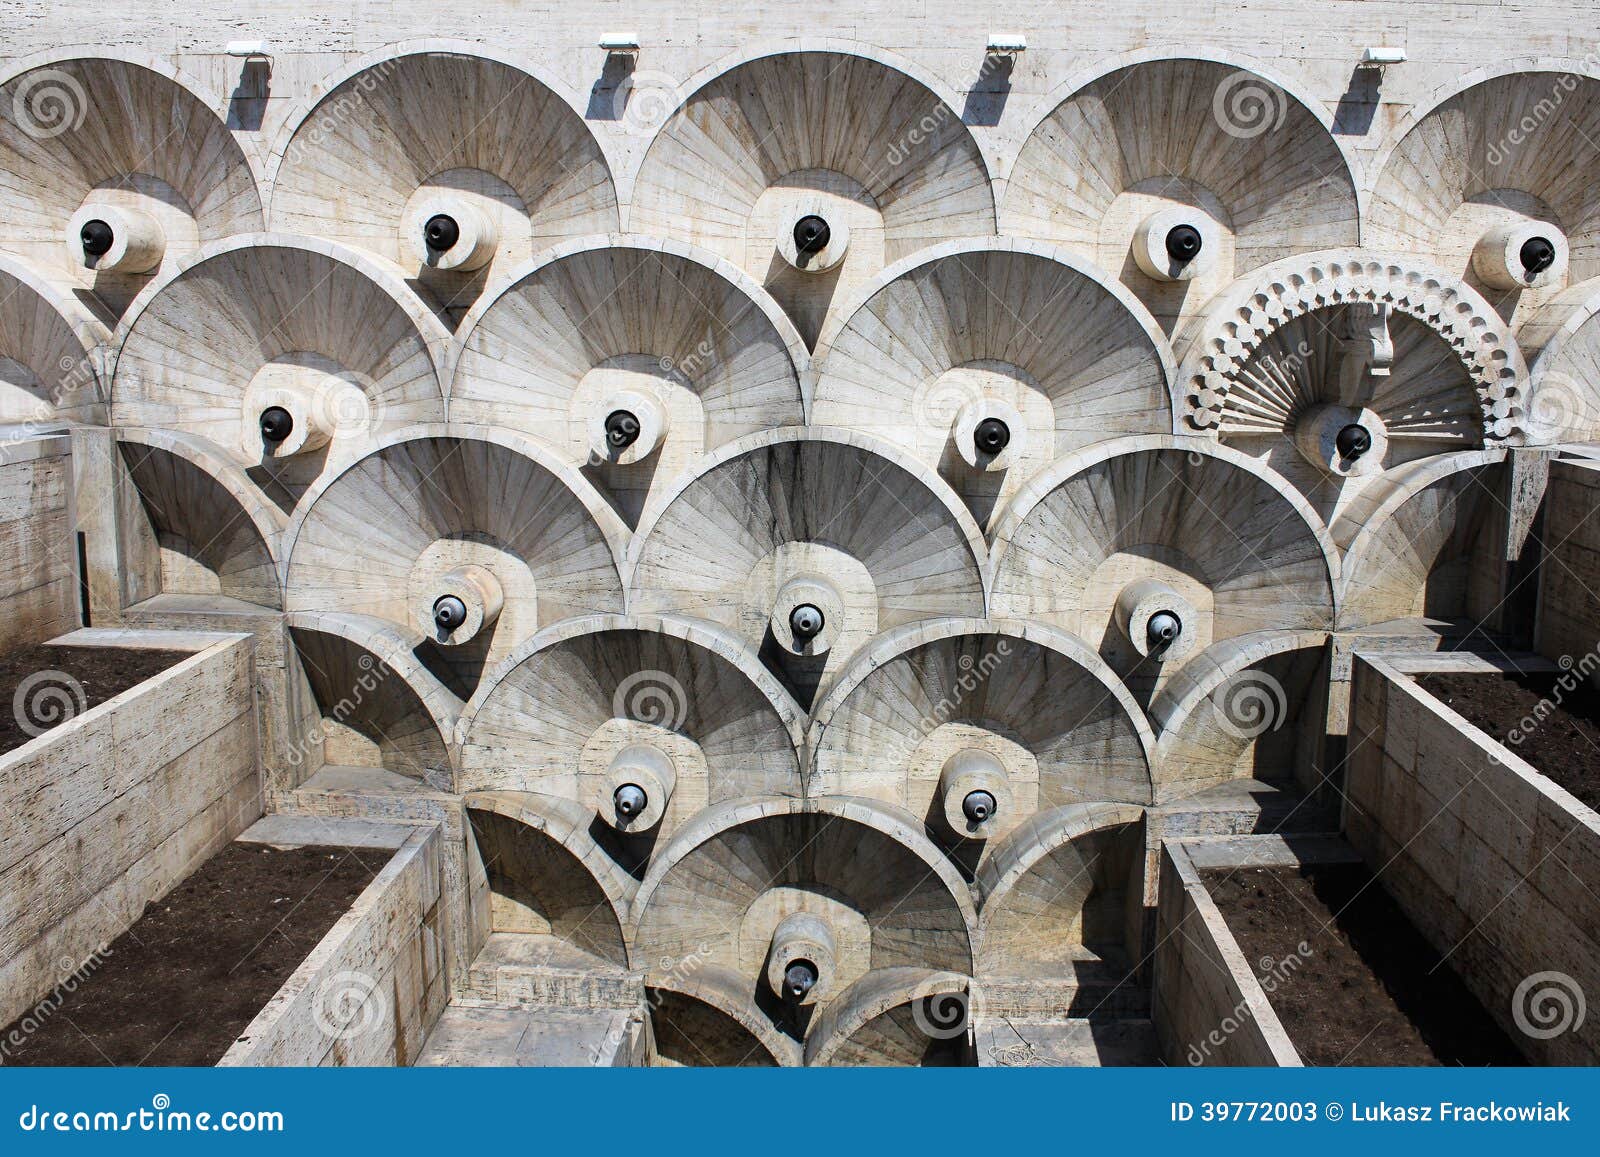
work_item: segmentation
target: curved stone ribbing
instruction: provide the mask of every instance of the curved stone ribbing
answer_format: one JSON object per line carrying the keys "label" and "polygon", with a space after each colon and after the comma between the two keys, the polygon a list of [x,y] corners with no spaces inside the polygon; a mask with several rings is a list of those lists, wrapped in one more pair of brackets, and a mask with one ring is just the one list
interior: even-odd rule
{"label": "curved stone ribbing", "polygon": [[[406,212],[431,195],[460,199],[486,214],[498,228],[499,244],[483,276],[508,269],[555,242],[580,235],[616,230],[619,215],[609,167],[589,128],[561,96],[515,66],[491,58],[423,46],[375,64],[334,84],[278,147],[271,212],[273,227],[357,244],[416,272],[420,267]],[[445,292],[454,304],[459,301],[454,284]]]}
{"label": "curved stone ribbing", "polygon": [[98,273],[68,259],[67,223],[85,203],[117,206],[145,212],[158,223],[166,241],[162,269],[173,269],[183,257],[209,241],[262,229],[263,213],[254,175],[238,142],[208,104],[160,66],[107,56],[67,58],[23,72],[0,86],[0,171],[4,171],[5,225],[0,227],[0,245],[27,258],[61,283],[89,287],[105,308],[119,312],[147,278],[135,275]]}
{"label": "curved stone ribbing", "polygon": [[1213,302],[1188,331],[1179,376],[1191,428],[1210,430],[1222,424],[1224,407],[1237,376],[1267,340],[1285,324],[1312,311],[1345,304],[1385,306],[1419,320],[1437,332],[1473,380],[1485,440],[1516,442],[1524,435],[1526,366],[1509,328],[1481,296],[1465,284],[1406,259],[1348,251],[1312,257],[1293,258],[1250,276]]}

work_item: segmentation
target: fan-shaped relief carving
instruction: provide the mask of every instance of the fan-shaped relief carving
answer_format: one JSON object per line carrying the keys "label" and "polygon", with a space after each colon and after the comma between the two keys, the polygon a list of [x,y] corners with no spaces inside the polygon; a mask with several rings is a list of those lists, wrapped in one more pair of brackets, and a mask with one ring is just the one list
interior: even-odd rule
{"label": "fan-shaped relief carving", "polygon": [[[1380,399],[1403,410],[1455,404],[1437,396],[1433,373],[1403,376],[1400,384],[1416,388],[1389,398],[1397,383],[1377,380],[1396,374],[1396,348],[1403,349],[1405,326],[1396,346],[1394,319],[1402,315],[1420,322],[1441,338],[1472,383],[1482,441],[1517,444],[1525,437],[1527,372],[1520,349],[1509,328],[1477,292],[1448,276],[1402,258],[1355,253],[1333,253],[1289,260],[1263,270],[1226,291],[1187,331],[1179,377],[1191,429],[1225,431],[1252,402],[1247,395],[1230,404],[1230,394],[1242,381],[1248,394],[1257,393],[1272,374],[1264,364],[1246,373],[1253,360],[1268,358],[1282,371],[1289,356],[1308,362],[1317,347],[1306,337],[1275,338],[1279,331],[1297,319],[1336,309],[1338,329],[1325,340],[1340,339],[1340,396],[1334,400],[1354,409]],[[1418,361],[1430,369],[1438,359],[1432,352]],[[1376,445],[1386,434],[1374,426],[1370,436]],[[1360,423],[1371,428],[1374,420],[1366,415]],[[1419,428],[1402,422],[1402,433]]]}
{"label": "fan-shaped relief carving", "polygon": [[813,420],[860,430],[905,447],[934,468],[959,491],[981,522],[1033,474],[1061,455],[1116,434],[1172,433],[1173,415],[1169,384],[1175,371],[1165,337],[1130,292],[1064,252],[1038,243],[1000,240],[949,244],[887,269],[858,307],[824,335]]}
{"label": "fan-shaped relief carving", "polygon": [[269,233],[230,241],[204,251],[193,264],[152,286],[131,309],[118,334],[120,345],[113,383],[113,418],[119,426],[176,429],[205,438],[270,484],[298,495],[329,467],[367,449],[375,437],[413,423],[443,418],[443,397],[435,362],[449,338],[444,328],[398,280],[358,252]]}
{"label": "fan-shaped relief carving", "polygon": [[1151,704],[1151,719],[1161,729],[1155,762],[1156,801],[1163,804],[1233,779],[1246,778],[1285,784],[1310,768],[1327,723],[1317,713],[1326,709],[1326,632],[1266,631],[1236,637],[1215,646],[1177,675]]}
{"label": "fan-shaped relief carving", "polygon": [[1234,375],[1223,401],[1217,431],[1225,442],[1268,463],[1300,489],[1327,522],[1382,471],[1418,458],[1480,445],[1484,436],[1484,420],[1474,381],[1447,341],[1430,326],[1410,316],[1370,305],[1343,305],[1312,311],[1289,320],[1266,337]]}
{"label": "fan-shaped relief carving", "polygon": [[[1092,978],[1120,982],[1138,959],[1138,939],[1129,935],[1139,924],[1144,843],[1143,808],[1111,803],[1085,803],[1038,811],[1001,840],[977,874],[982,894],[978,946],[979,976],[986,978],[1032,978],[1040,982],[1059,981],[1079,985]],[[1085,993],[1100,993],[1098,985],[1084,985]]]}
{"label": "fan-shaped relief carving", "polygon": [[107,418],[102,389],[100,349],[111,338],[108,330],[74,298],[50,283],[41,273],[24,262],[0,254],[0,425],[12,423],[34,424],[67,421],[103,424]]}
{"label": "fan-shaped relief carving", "polygon": [[580,476],[535,445],[503,434],[456,436],[439,425],[403,431],[307,494],[286,536],[288,610],[332,611],[375,616],[415,632],[426,641],[417,652],[435,673],[462,698],[469,696],[483,670],[543,626],[577,615],[621,611],[622,591],[614,554],[624,532],[611,511]]}
{"label": "fan-shaped relief carving", "polygon": [[487,299],[463,322],[463,347],[450,388],[451,421],[509,427],[550,442],[570,461],[581,466],[631,524],[636,523],[649,494],[693,467],[706,453],[740,436],[804,421],[799,371],[807,362],[806,350],[785,315],[750,278],[726,262],[674,242],[615,236],[577,241],[548,253],[492,300]]}
{"label": "fan-shaped relief carving", "polygon": [[812,731],[811,794],[872,798],[905,810],[908,819],[921,823],[967,867],[1035,813],[1078,801],[1123,800],[1140,805],[1152,799],[1147,749],[1154,742],[1140,708],[1106,663],[1079,639],[1045,627],[1017,622],[938,620],[887,631],[851,663],[816,710]]}
{"label": "fan-shaped relief carving", "polygon": [[714,965],[695,963],[691,966],[650,973],[648,999],[654,1048],[653,1064],[664,1067],[755,1067],[794,1066],[802,1063],[801,1044],[782,1032],[756,1004],[736,971]]}
{"label": "fan-shaped relief carving", "polygon": [[393,261],[432,290],[451,311],[466,310],[488,281],[559,241],[618,228],[617,198],[604,153],[579,115],[560,94],[513,64],[481,55],[479,46],[427,41],[403,44],[331,81],[276,151],[272,208],[273,227],[353,243]]}
{"label": "fan-shaped relief carving", "polygon": [[1089,640],[1142,698],[1215,642],[1262,629],[1326,629],[1331,626],[1337,555],[1332,541],[1303,497],[1272,471],[1244,455],[1197,439],[1147,436],[1098,447],[1062,461],[1029,483],[1009,505],[996,531],[992,603],[995,614],[1043,620]]}
{"label": "fan-shaped relief carving", "polygon": [[1379,485],[1371,486],[1332,529],[1344,552],[1343,580],[1339,596],[1338,626],[1343,631],[1404,618],[1480,621],[1499,601],[1501,559],[1491,545],[1490,522],[1505,515],[1500,495],[1504,450],[1481,450],[1421,461],[1385,476]]}
{"label": "fan-shaped relief carving", "polygon": [[1529,444],[1538,445],[1600,442],[1600,320],[1600,279],[1575,285],[1551,297],[1519,330],[1518,339],[1531,363],[1527,423]]}
{"label": "fan-shaped relief carving", "polygon": [[729,68],[698,88],[660,130],[642,163],[632,196],[631,227],[639,231],[683,238],[717,252],[765,285],[782,304],[808,342],[814,343],[833,300],[848,297],[878,271],[926,245],[958,237],[995,233],[993,194],[983,157],[959,114],[929,87],[889,64],[854,53],[851,46],[822,45],[822,50],[766,53]]}
{"label": "fan-shaped relief carving", "polygon": [[742,797],[802,794],[797,749],[802,723],[798,709],[773,676],[723,631],[686,621],[604,616],[569,621],[539,634],[511,655],[479,691],[461,723],[461,791],[504,789],[531,791],[574,801],[602,826],[624,862],[636,863],[708,805]]}
{"label": "fan-shaped relief carving", "polygon": [[158,596],[180,596],[184,604],[218,608],[250,603],[255,608],[282,609],[283,603],[276,557],[284,522],[282,514],[262,497],[240,470],[198,439],[168,432],[125,430],[118,432],[120,452],[146,518],[144,525],[131,525],[128,532],[142,547],[125,551],[130,572],[125,579],[136,603]]}
{"label": "fan-shaped relief carving", "polygon": [[290,761],[309,773],[321,767],[382,769],[440,791],[454,789],[449,744],[463,703],[424,667],[413,651],[419,640],[416,633],[383,620],[332,612],[299,612],[287,616],[299,669],[318,715],[308,736],[291,748]]}
{"label": "fan-shaped relief carving", "polygon": [[736,974],[742,993],[790,1037],[804,1038],[810,1025],[861,978],[880,968],[909,968],[970,974],[975,915],[968,890],[958,873],[916,827],[866,801],[819,799],[815,800],[750,800],[720,805],[702,813],[680,831],[652,864],[634,900],[633,956],[655,971],[693,973],[710,965]]}
{"label": "fan-shaped relief carving", "polygon": [[810,1066],[857,1067],[950,1067],[975,1065],[971,1037],[974,982],[962,974],[895,965],[865,974],[844,994],[820,1013],[805,1042],[805,1063]]}
{"label": "fan-shaped relief carving", "polygon": [[615,973],[629,966],[624,920],[637,883],[604,853],[588,832],[589,815],[570,801],[512,791],[468,793],[463,800],[470,825],[468,870],[475,921],[480,933],[513,937],[524,962],[577,969],[590,973]]}
{"label": "fan-shaped relief carving", "polygon": [[697,477],[683,481],[642,523],[629,551],[629,609],[635,613],[686,614],[719,624],[760,655],[805,707],[854,652],[879,631],[924,618],[983,615],[985,543],[969,512],[929,469],[890,446],[846,431],[772,431],[723,447]]}
{"label": "fan-shaped relief carving", "polygon": [[1423,103],[1385,159],[1368,212],[1370,244],[1422,253],[1492,299],[1503,317],[1520,320],[1568,285],[1600,274],[1600,209],[1584,171],[1600,133],[1600,84],[1585,65],[1571,71],[1554,62],[1536,62],[1532,67],[1451,86],[1435,101]]}
{"label": "fan-shaped relief carving", "polygon": [[0,81],[0,169],[11,175],[6,192],[7,212],[0,245],[30,260],[55,281],[88,295],[110,318],[121,312],[153,274],[169,271],[205,243],[263,228],[262,208],[250,164],[224,123],[170,68],[151,59],[137,61],[107,56],[79,56],[27,68]]}
{"label": "fan-shaped relief carving", "polygon": [[1359,243],[1359,217],[1355,188],[1343,153],[1312,102],[1248,68],[1218,60],[1156,58],[1136,61],[1077,85],[1043,117],[1024,145],[1011,172],[1000,217],[1002,232],[1059,242],[1122,278],[1170,331],[1238,275],[1291,254]]}

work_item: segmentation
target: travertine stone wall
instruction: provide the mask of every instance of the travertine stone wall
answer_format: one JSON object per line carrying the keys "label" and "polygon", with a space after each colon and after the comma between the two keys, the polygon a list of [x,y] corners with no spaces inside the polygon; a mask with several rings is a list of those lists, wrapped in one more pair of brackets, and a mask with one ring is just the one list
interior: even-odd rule
{"label": "travertine stone wall", "polygon": [[80,609],[77,548],[72,531],[73,489],[71,439],[65,432],[10,440],[0,445],[0,650],[46,641],[79,625]]}
{"label": "travertine stone wall", "polygon": [[0,1022],[7,1023],[74,972],[78,964],[126,930],[149,902],[156,900],[260,816],[262,809],[252,684],[253,644],[247,636],[164,634],[89,629],[68,637],[85,643],[193,649],[196,655],[0,757],[0,806],[7,818],[0,835]]}
{"label": "travertine stone wall", "polygon": [[1432,944],[1441,950],[1490,1013],[1534,1060],[1550,1064],[1593,1064],[1600,1055],[1600,1027],[1592,1016],[1570,1031],[1551,1036],[1526,1030],[1539,1012],[1530,1002],[1557,972],[1570,1000],[1570,984],[1587,993],[1600,986],[1600,902],[1593,888],[1600,865],[1600,817],[1504,745],[1497,743],[1421,688],[1407,675],[1446,662],[1422,657],[1393,661],[1355,654],[1345,832],[1369,865],[1381,866],[1383,885]]}
{"label": "travertine stone wall", "polygon": [[1539,582],[1537,649],[1548,658],[1559,660],[1564,656],[1589,674],[1597,661],[1594,652],[1600,645],[1600,520],[1594,516],[1600,501],[1600,462],[1572,457],[1552,463],[1545,498],[1543,530],[1539,537],[1545,548]]}

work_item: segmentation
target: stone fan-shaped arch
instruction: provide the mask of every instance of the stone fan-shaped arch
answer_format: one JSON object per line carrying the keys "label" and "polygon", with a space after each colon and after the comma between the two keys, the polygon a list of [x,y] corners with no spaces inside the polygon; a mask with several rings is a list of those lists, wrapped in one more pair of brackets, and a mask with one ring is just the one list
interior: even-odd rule
{"label": "stone fan-shaped arch", "polygon": [[[415,422],[443,418],[443,396],[435,359],[442,358],[449,334],[397,277],[361,252],[282,235],[266,234],[230,239],[202,251],[191,264],[151,285],[131,307],[117,334],[119,348],[112,387],[113,420],[120,426],[172,428],[206,438],[236,462],[247,465],[269,463],[272,473],[296,491],[304,488],[326,463],[366,449],[372,438]],[[303,421],[314,421],[330,435],[325,448],[285,458],[272,458],[260,432],[260,412],[272,402],[263,390],[280,380],[278,373],[311,382],[318,401]]]}
{"label": "stone fan-shaped arch", "polygon": [[1529,444],[1544,445],[1600,441],[1600,281],[1590,279],[1552,296],[1520,329],[1517,337],[1531,363],[1527,423]]}
{"label": "stone fan-shaped arch", "polygon": [[[802,43],[797,51],[762,49],[746,54],[699,85],[657,133],[643,161],[633,189],[630,227],[638,231],[685,238],[715,251],[770,287],[808,339],[814,341],[832,298],[922,246],[956,237],[994,234],[994,202],[985,160],[959,114],[927,85],[863,46],[823,41]],[[841,263],[825,272],[803,272],[780,255],[782,237],[806,211],[821,213],[845,245]]]}
{"label": "stone fan-shaped arch", "polygon": [[[1600,273],[1600,212],[1584,169],[1600,136],[1600,83],[1589,64],[1543,60],[1509,62],[1446,85],[1421,102],[1398,130],[1396,142],[1383,158],[1368,211],[1370,244],[1417,253],[1479,286],[1484,282],[1473,272],[1473,251],[1483,234],[1498,227],[1543,222],[1557,227],[1570,251],[1567,272],[1528,295],[1535,298]],[[1508,318],[1519,302],[1514,294],[1501,304]]]}
{"label": "stone fan-shaped arch", "polygon": [[1087,803],[1040,811],[1002,840],[977,874],[983,896],[979,928],[979,975],[1056,977],[1071,972],[1073,962],[1108,958],[1123,966],[1129,962],[1127,893],[1142,855],[1142,808],[1108,803]]}
{"label": "stone fan-shaped arch", "polygon": [[601,850],[589,833],[586,813],[568,801],[517,792],[476,792],[462,798],[470,825],[469,854],[477,857],[468,870],[487,885],[489,931],[549,937],[553,947],[562,945],[587,955],[594,964],[624,969],[630,964],[623,919],[637,884]]}
{"label": "stone fan-shaped arch", "polygon": [[[537,251],[572,237],[616,230],[619,223],[616,192],[603,150],[564,94],[517,63],[464,41],[411,41],[362,60],[319,85],[308,108],[289,122],[272,155],[272,227],[339,240],[397,262],[464,307],[484,281],[527,260]],[[455,273],[426,265],[416,236],[436,200],[444,212],[459,202],[483,216],[497,234],[492,256],[482,265]]]}
{"label": "stone fan-shaped arch", "polygon": [[300,666],[319,711],[323,763],[341,766],[378,766],[441,790],[452,790],[453,782],[449,745],[463,704],[416,658],[417,635],[384,620],[334,612],[289,613],[287,623]]}
{"label": "stone fan-shaped arch", "polygon": [[1478,292],[1448,275],[1403,257],[1357,252],[1336,252],[1289,259],[1255,272],[1218,296],[1178,343],[1182,359],[1179,374],[1187,426],[1205,432],[1222,426],[1229,396],[1246,367],[1282,327],[1311,312],[1338,306],[1380,307],[1416,319],[1441,337],[1472,382],[1484,441],[1517,442],[1525,432],[1527,372],[1520,349],[1508,326]]}
{"label": "stone fan-shaped arch", "polygon": [[[647,238],[610,236],[578,240],[543,254],[535,263],[515,272],[504,290],[480,303],[462,323],[462,348],[449,389],[452,421],[495,424],[545,439],[576,465],[583,465],[631,521],[636,521],[651,487],[673,481],[704,454],[734,439],[774,427],[798,425],[804,420],[800,375],[809,358],[789,319],[751,278],[727,262],[680,243]],[[659,447],[637,461],[619,461],[599,439],[608,410],[628,407],[631,394],[642,394],[666,421]]]}
{"label": "stone fan-shaped arch", "polygon": [[958,973],[899,966],[876,969],[856,982],[849,991],[821,1011],[805,1040],[805,1064],[816,1067],[947,1067],[972,1065],[969,1044],[972,981]]}
{"label": "stone fan-shaped arch", "polygon": [[1168,584],[1195,606],[1197,646],[1258,629],[1329,628],[1332,617],[1332,584],[1339,565],[1332,541],[1303,497],[1269,469],[1236,452],[1192,439],[1147,437],[1111,443],[1064,460],[1034,480],[1014,499],[997,528],[993,602],[997,614],[1043,619],[1113,651],[1117,628],[1112,615],[1120,593],[1132,581],[1152,578]]}
{"label": "stone fan-shaped arch", "polygon": [[763,975],[771,937],[782,920],[797,912],[809,913],[829,923],[835,942],[836,964],[822,977],[829,999],[847,990],[859,977],[879,968],[905,967],[970,973],[974,911],[965,882],[918,828],[864,800],[818,799],[814,800],[750,800],[714,806],[683,827],[654,860],[634,900],[633,956],[663,970],[714,965],[737,973],[745,993],[767,1006]]}
{"label": "stone fan-shaped arch", "polygon": [[1344,551],[1343,577],[1338,602],[1338,627],[1347,630],[1419,615],[1441,619],[1480,619],[1496,604],[1495,581],[1484,569],[1487,521],[1501,509],[1499,474],[1505,450],[1478,450],[1423,460],[1391,473],[1370,489],[1334,525],[1333,532]]}
{"label": "stone fan-shaped arch", "polygon": [[1326,633],[1315,631],[1266,631],[1238,636],[1217,644],[1180,672],[1151,703],[1150,716],[1160,730],[1155,759],[1156,801],[1161,804],[1239,777],[1282,782],[1290,777],[1303,750],[1315,750],[1326,724],[1314,718],[1316,680],[1325,678]]}
{"label": "stone fan-shaped arch", "polygon": [[753,795],[801,795],[797,750],[801,726],[800,712],[772,675],[725,633],[691,621],[605,616],[571,620],[539,633],[516,650],[487,678],[463,716],[461,726],[461,790],[514,789],[568,798],[593,811],[611,759],[628,744],[649,744],[661,749],[673,763],[676,782],[658,833],[665,838],[707,805]]}
{"label": "stone fan-shaped arch", "polygon": [[799,1042],[781,1032],[749,996],[748,987],[735,971],[714,965],[697,963],[689,968],[646,974],[657,1063],[699,1067],[749,1067],[794,1066],[802,1063]]}
{"label": "stone fan-shaped arch", "polygon": [[[886,444],[844,430],[772,431],[733,443],[712,456],[700,474],[680,482],[642,522],[629,551],[630,610],[636,613],[688,614],[717,623],[766,656],[804,703],[858,646],[878,631],[920,619],[948,615],[982,617],[984,540],[971,516],[945,484],[923,464]],[[814,581],[831,593],[818,597],[829,617],[827,653],[792,654],[777,646],[783,623],[773,626],[775,610],[796,581]]]}
{"label": "stone fan-shaped arch", "polygon": [[62,420],[104,423],[105,409],[101,385],[99,348],[111,338],[108,330],[73,297],[59,289],[26,262],[0,254],[0,423]]}
{"label": "stone fan-shaped arch", "polygon": [[[819,345],[820,372],[812,418],[820,424],[854,428],[903,446],[939,470],[983,517],[1030,475],[1061,455],[1112,435],[1173,432],[1173,407],[1168,385],[1175,371],[1165,337],[1137,298],[1089,264],[1063,250],[1029,241],[987,240],[944,244],[891,267],[871,282],[857,305],[846,306]],[[991,409],[1011,426],[1004,470],[986,470],[967,460],[957,425]]]}
{"label": "stone fan-shaped arch", "polygon": [[[1254,268],[1292,254],[1359,243],[1358,197],[1345,156],[1313,99],[1239,61],[1135,54],[1127,61],[1068,82],[1046,98],[1047,111],[1030,134],[1012,168],[1000,217],[1003,232],[1061,243],[1124,278],[1164,320],[1194,311],[1213,290]],[[1145,215],[1169,209],[1199,212],[1217,233],[1207,244],[1217,249],[1193,292],[1186,280],[1163,284],[1143,276],[1131,254],[1132,234]]]}
{"label": "stone fan-shaped arch", "polygon": [[810,792],[874,798],[903,809],[920,822],[939,810],[940,773],[946,761],[963,749],[985,750],[1005,768],[1012,799],[997,817],[992,835],[999,838],[1034,812],[1078,801],[1117,799],[1148,804],[1152,792],[1146,748],[1154,742],[1139,707],[1106,663],[1078,638],[1040,625],[1003,621],[939,620],[887,631],[845,669],[814,714]]}
{"label": "stone fan-shaped arch", "polygon": [[159,593],[219,597],[273,609],[283,607],[277,560],[283,527],[283,515],[266,501],[238,468],[216,454],[206,443],[183,435],[160,431],[119,430],[119,450],[146,515],[159,555],[158,573],[146,579]]}
{"label": "stone fan-shaped arch", "polygon": [[[331,611],[376,616],[428,636],[434,668],[459,693],[468,693],[486,664],[493,664],[541,626],[579,615],[622,610],[622,594],[613,548],[624,533],[612,512],[580,476],[535,444],[500,434],[455,435],[439,425],[404,430],[377,444],[370,453],[306,494],[286,534],[288,610]],[[498,618],[490,614],[472,637],[456,642],[435,635],[430,609],[438,597],[455,590],[449,576],[466,567],[498,595]]]}
{"label": "stone fan-shaped arch", "polygon": [[263,226],[262,205],[250,163],[227,127],[176,70],[152,57],[137,58],[90,52],[64,59],[29,59],[22,67],[0,73],[0,168],[17,178],[7,183],[5,225],[0,228],[0,245],[32,261],[56,281],[88,290],[111,315],[121,311],[149,277],[143,274],[97,272],[70,256],[69,221],[88,203],[136,210],[155,220],[165,244],[159,268],[170,271],[195,249],[229,235],[259,231]]}

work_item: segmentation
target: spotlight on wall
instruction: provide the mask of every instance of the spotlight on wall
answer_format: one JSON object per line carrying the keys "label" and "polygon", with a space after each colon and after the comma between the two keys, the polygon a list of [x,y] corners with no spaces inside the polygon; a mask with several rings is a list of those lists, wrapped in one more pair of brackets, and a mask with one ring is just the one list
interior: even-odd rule
{"label": "spotlight on wall", "polygon": [[1025,51],[1027,46],[1026,37],[1020,34],[991,32],[988,37],[987,48],[987,55],[1013,57]]}
{"label": "spotlight on wall", "polygon": [[1402,47],[1382,46],[1369,46],[1364,49],[1359,63],[1361,67],[1379,69],[1404,62],[1407,58],[1406,50]]}
{"label": "spotlight on wall", "polygon": [[271,47],[267,40],[240,40],[227,42],[225,49],[227,55],[238,58],[272,60]]}
{"label": "spotlight on wall", "polygon": [[638,33],[631,32],[611,32],[603,34],[599,39],[598,46],[610,55],[637,55],[640,50]]}

